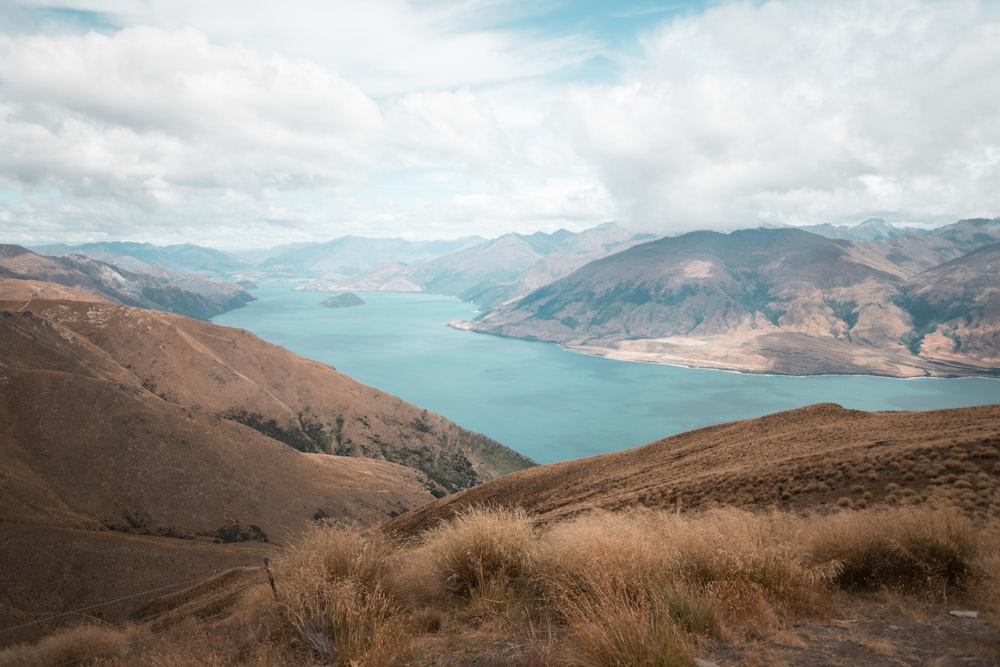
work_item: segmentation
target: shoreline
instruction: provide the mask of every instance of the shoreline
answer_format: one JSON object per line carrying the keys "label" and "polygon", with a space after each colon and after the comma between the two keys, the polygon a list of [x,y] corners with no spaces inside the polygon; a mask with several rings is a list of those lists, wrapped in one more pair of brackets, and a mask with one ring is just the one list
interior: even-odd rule
{"label": "shoreline", "polygon": [[[681,368],[778,377],[880,377],[897,380],[978,378],[1000,379],[1000,369],[979,368],[965,365],[952,365],[956,362],[924,360],[924,364],[915,364],[907,359],[895,360],[890,357],[882,357],[872,354],[869,358],[882,366],[885,371],[872,367],[867,372],[857,370],[866,366],[861,358],[855,368],[841,372],[807,372],[801,373],[776,371],[772,366],[773,360],[752,349],[744,352],[748,360],[756,359],[758,363],[740,363],[680,353],[623,349],[609,346],[583,343],[567,343],[530,337],[522,337],[476,330],[474,321],[452,320],[446,326],[459,330],[517,340],[551,343],[569,352],[627,362],[672,366]],[[713,342],[705,339],[683,339],[688,347],[708,347]],[[724,346],[732,354],[738,353],[740,349],[736,345],[740,340],[728,340]],[[662,345],[678,345],[672,342],[645,339],[634,343],[658,343]],[[877,349],[873,348],[864,352],[877,353]],[[895,368],[897,372],[889,372],[888,368]],[[755,340],[751,337],[742,341]]]}

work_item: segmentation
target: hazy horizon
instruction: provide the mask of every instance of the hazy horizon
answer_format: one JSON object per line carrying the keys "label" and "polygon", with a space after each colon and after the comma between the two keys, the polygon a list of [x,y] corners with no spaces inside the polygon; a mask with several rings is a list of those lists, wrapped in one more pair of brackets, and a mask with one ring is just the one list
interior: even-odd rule
{"label": "hazy horizon", "polygon": [[235,250],[355,236],[425,240],[584,229],[612,220],[636,231],[670,235],[701,228],[722,231],[765,225],[854,224],[877,216],[892,224],[930,226],[1000,214],[1000,5],[987,1],[882,0],[829,3],[695,0],[600,2],[501,0],[374,0],[362,3],[246,2],[235,12],[211,3],[128,0],[16,0],[0,5],[0,238],[26,245],[124,240],[165,245],[184,243]]}

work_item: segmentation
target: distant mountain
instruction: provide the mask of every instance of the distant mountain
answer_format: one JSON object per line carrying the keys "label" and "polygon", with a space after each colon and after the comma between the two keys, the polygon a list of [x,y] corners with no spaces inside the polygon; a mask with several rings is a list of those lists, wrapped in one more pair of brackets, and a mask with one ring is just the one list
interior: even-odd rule
{"label": "distant mountain", "polygon": [[902,235],[880,241],[859,244],[859,252],[864,253],[869,262],[887,261],[885,268],[895,272],[903,278],[909,278],[921,272],[935,267],[989,244],[1000,242],[1000,218],[991,220],[985,219],[964,220],[929,231],[918,233],[910,231]]}
{"label": "distant mountain", "polygon": [[955,248],[955,256],[973,251],[992,243],[1000,242],[1000,218],[987,219],[983,218],[962,220],[953,224],[940,227],[928,232],[928,236],[944,240]]}
{"label": "distant mountain", "polygon": [[1000,243],[994,243],[913,277],[900,287],[897,302],[910,314],[913,324],[910,346],[911,351],[924,357],[950,362],[959,362],[972,357],[1000,369],[1000,265]]}
{"label": "distant mountain", "polygon": [[[918,288],[905,285],[911,274],[899,253],[907,236],[881,241],[892,246],[836,240],[793,229],[753,229],[726,234],[698,232],[652,241],[588,264],[575,272],[460,327],[487,333],[552,341],[583,351],[628,358],[750,371],[798,374],[831,373],[871,373],[904,376],[928,374],[946,375],[995,372],[995,355],[971,345],[949,357],[915,353],[927,325],[905,296]],[[962,252],[946,239],[947,229],[920,246],[930,257],[929,245],[938,244],[937,255]],[[982,341],[986,331],[1000,327],[1000,313],[977,318],[977,340]],[[1000,266],[978,265],[985,275],[999,283]],[[960,238],[992,239],[980,229],[979,236],[963,233]]]}
{"label": "distant mountain", "polygon": [[293,289],[300,291],[336,292],[349,291],[422,292],[422,288],[410,279],[413,268],[401,262],[386,262],[354,274],[350,276],[344,276],[332,280],[328,279],[299,286]]}
{"label": "distant mountain", "polygon": [[131,272],[82,255],[70,255],[62,257],[44,257],[17,245],[0,245],[0,276],[51,282],[83,290],[92,294],[127,305],[169,311],[201,319],[207,319],[255,300],[242,286],[208,279],[195,275],[180,276],[160,268],[157,274]]}
{"label": "distant mountain", "polygon": [[252,265],[221,251],[190,244],[181,244],[162,247],[147,243],[123,242],[83,243],[73,246],[63,244],[32,247],[33,252],[43,255],[65,256],[73,254],[85,256],[133,272],[146,272],[156,274],[158,269],[165,269],[170,272],[181,275],[193,273],[216,277],[229,277],[237,273],[248,270]]}
{"label": "distant mountain", "polygon": [[444,255],[418,263],[409,263],[399,258],[352,273],[328,274],[323,280],[299,288],[320,291],[419,291],[452,295],[488,307],[526,294],[535,288],[567,274],[590,261],[650,239],[652,235],[634,233],[611,222],[577,233],[561,229],[551,234],[539,232],[528,235],[513,233],[464,247]]}
{"label": "distant mountain", "polygon": [[882,218],[871,218],[856,225],[850,226],[835,225],[828,223],[796,227],[799,229],[832,239],[859,241],[878,241],[899,236],[907,231],[887,223]]}
{"label": "distant mountain", "polygon": [[533,289],[565,275],[591,261],[625,249],[652,237],[647,234],[638,234],[613,223],[604,224],[578,233],[561,230],[548,235],[540,232],[530,235],[508,234],[475,247],[445,256],[417,267],[409,278],[429,292],[454,295],[487,307],[525,295]]}
{"label": "distant mountain", "polygon": [[388,262],[398,262],[409,265],[425,262],[435,258],[482,242],[482,237],[468,237],[452,241],[410,241],[398,238],[370,238],[347,236],[325,242],[298,244],[291,246],[274,248],[256,267],[258,272],[269,277],[288,277],[298,279],[308,278],[333,280],[348,277]]}
{"label": "distant mountain", "polygon": [[526,271],[543,257],[535,246],[545,246],[536,235],[533,243],[520,234],[508,234],[479,245],[461,250],[425,263],[416,268],[410,276],[411,280],[420,285],[427,292],[453,295],[470,300],[490,287],[500,283],[510,282]]}

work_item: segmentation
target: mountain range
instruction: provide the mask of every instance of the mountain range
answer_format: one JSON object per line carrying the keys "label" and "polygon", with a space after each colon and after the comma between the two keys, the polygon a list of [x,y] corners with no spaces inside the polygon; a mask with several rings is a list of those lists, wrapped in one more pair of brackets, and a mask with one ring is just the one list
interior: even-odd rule
{"label": "mountain range", "polygon": [[1000,366],[1000,261],[1000,219],[965,220],[924,234],[909,233],[876,241],[835,240],[797,229],[751,229],[731,233],[697,232],[651,241],[595,261],[516,300],[494,307],[472,322],[455,324],[472,331],[555,342],[579,351],[631,359],[758,372],[794,374],[867,373],[897,376],[995,374]]}
{"label": "mountain range", "polygon": [[410,291],[454,295],[485,307],[527,294],[530,290],[565,275],[588,262],[655,237],[651,234],[635,233],[611,222],[577,233],[561,230],[552,233],[508,234],[489,240],[476,236],[449,241],[412,241],[396,238],[371,238],[348,236],[322,242],[302,243],[251,252],[229,253],[188,245],[160,247],[137,243],[93,243],[76,246],[52,245],[32,248],[39,254],[64,256],[81,255],[137,272],[159,275],[167,271],[185,276],[202,275],[249,285],[253,280],[299,282],[298,289],[317,291]]}
{"label": "mountain range", "polygon": [[[996,374],[998,367],[995,247],[1000,240],[999,219],[967,220],[933,230],[904,230],[874,218],[852,227],[821,225],[800,228],[750,229],[731,233],[697,232],[659,239],[608,223],[577,233],[566,231],[428,242],[352,237],[281,247],[241,259],[196,247],[120,243],[79,245],[71,251],[114,260],[143,271],[135,274],[78,254],[45,259],[12,245],[0,257],[0,272],[81,286],[121,303],[170,310],[205,319],[253,298],[240,284],[208,281],[197,272],[249,284],[252,279],[297,282],[296,289],[326,292],[411,291],[453,295],[478,304],[485,313],[474,321],[453,325],[479,332],[555,342],[574,350],[629,359],[745,371],[790,374],[857,373],[895,376]],[[34,273],[9,267],[34,265]]]}

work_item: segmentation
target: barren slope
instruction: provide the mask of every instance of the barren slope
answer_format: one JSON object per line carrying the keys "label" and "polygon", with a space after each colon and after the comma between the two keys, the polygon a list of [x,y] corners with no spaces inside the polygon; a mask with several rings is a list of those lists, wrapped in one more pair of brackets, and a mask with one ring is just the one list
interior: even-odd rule
{"label": "barren slope", "polygon": [[[248,428],[206,412],[168,402],[145,389],[140,381],[103,351],[76,333],[28,312],[0,314],[0,629],[72,609],[208,575],[226,567],[260,563],[265,541],[281,543],[322,515],[369,524],[433,499],[424,474],[389,462],[301,453]],[[218,544],[212,542],[250,540],[261,546]],[[126,608],[101,609],[112,617]],[[22,635],[4,634],[3,641]]]}

